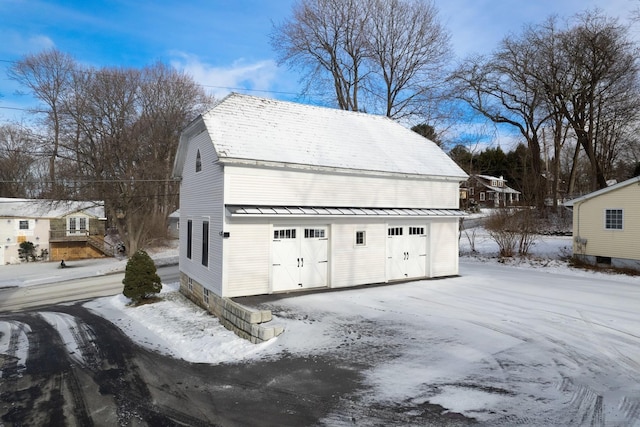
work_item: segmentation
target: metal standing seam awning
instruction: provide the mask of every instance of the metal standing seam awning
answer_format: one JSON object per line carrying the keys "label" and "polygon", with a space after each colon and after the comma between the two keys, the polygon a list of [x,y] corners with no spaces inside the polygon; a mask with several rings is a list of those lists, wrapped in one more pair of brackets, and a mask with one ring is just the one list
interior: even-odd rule
{"label": "metal standing seam awning", "polygon": [[411,208],[377,208],[313,207],[275,206],[249,206],[227,205],[226,208],[227,215],[233,217],[381,217],[404,218],[435,217],[463,217],[467,215],[464,211],[457,209],[433,209]]}

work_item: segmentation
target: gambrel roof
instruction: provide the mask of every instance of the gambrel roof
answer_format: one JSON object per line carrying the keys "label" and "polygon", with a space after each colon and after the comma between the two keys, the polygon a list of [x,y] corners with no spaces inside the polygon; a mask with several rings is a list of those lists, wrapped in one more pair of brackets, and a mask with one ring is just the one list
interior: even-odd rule
{"label": "gambrel roof", "polygon": [[174,169],[174,176],[181,176],[187,141],[190,135],[202,131],[202,124],[209,134],[219,160],[224,163],[263,163],[275,165],[293,165],[344,171],[444,177],[462,180],[467,178],[467,174],[434,143],[386,117],[237,94],[231,94],[193,122],[182,135]]}

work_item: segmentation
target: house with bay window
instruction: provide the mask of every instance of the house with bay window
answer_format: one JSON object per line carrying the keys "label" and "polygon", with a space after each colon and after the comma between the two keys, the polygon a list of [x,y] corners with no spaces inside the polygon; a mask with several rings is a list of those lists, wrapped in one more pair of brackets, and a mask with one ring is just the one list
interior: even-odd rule
{"label": "house with bay window", "polygon": [[638,242],[640,238],[640,177],[635,177],[566,202],[565,205],[573,210],[573,255],[589,263],[611,265],[615,267],[640,269],[640,246]]}
{"label": "house with bay window", "polygon": [[104,207],[102,202],[57,201],[36,199],[0,198],[0,265],[20,263],[19,253],[20,243],[27,241],[33,243],[36,249],[36,255],[46,260],[56,261],[103,257],[110,254],[109,244],[105,242],[105,222]]}
{"label": "house with bay window", "polygon": [[181,181],[179,220],[181,291],[204,306],[212,294],[223,298],[327,288],[332,289],[352,286],[458,275],[458,219],[464,215],[459,209],[459,184],[469,177],[435,143],[385,117],[235,94],[231,94],[195,120],[182,132],[174,166],[174,176]]}

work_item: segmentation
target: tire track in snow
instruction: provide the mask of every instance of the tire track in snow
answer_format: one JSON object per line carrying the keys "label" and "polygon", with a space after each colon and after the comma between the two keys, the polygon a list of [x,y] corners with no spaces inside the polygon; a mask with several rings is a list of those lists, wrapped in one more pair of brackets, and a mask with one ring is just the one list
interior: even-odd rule
{"label": "tire track in snow", "polygon": [[98,352],[95,343],[95,335],[88,325],[79,321],[73,316],[69,314],[60,312],[39,312],[38,314],[53,327],[57,330],[70,356],[77,362],[85,366],[90,367],[95,369],[98,363]]}
{"label": "tire track in snow", "polygon": [[6,377],[19,376],[25,370],[27,357],[29,349],[29,344],[27,334],[31,332],[29,325],[21,322],[13,321],[2,321],[0,324],[0,355],[2,355],[0,369],[0,378]]}

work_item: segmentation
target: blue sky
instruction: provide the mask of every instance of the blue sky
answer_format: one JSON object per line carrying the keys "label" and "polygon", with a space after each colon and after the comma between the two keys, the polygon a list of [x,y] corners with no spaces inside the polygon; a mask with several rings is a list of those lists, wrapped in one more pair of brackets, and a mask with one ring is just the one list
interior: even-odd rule
{"label": "blue sky", "polygon": [[[273,22],[279,23],[289,15],[295,0],[189,0],[180,2],[165,0],[82,0],[78,1],[0,0],[0,120],[19,120],[24,114],[18,109],[35,106],[35,101],[27,95],[16,95],[20,88],[6,77],[7,67],[24,55],[53,47],[71,55],[79,62],[90,66],[140,67],[161,61],[186,71],[216,96],[221,97],[238,88],[251,89],[247,93],[269,97],[292,99],[299,90],[298,75],[276,64],[269,40]],[[518,32],[524,24],[540,22],[550,15],[568,16],[596,7],[626,23],[631,12],[640,6],[640,0],[436,0],[442,23],[450,30],[456,55],[461,57],[474,52],[487,52],[494,48],[500,39],[511,32]]]}

